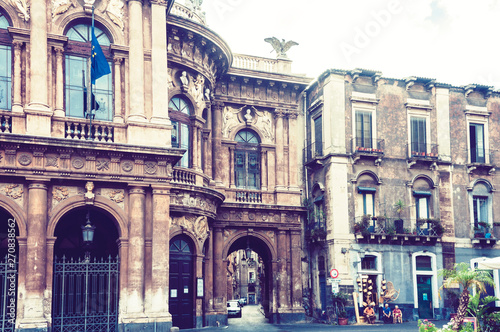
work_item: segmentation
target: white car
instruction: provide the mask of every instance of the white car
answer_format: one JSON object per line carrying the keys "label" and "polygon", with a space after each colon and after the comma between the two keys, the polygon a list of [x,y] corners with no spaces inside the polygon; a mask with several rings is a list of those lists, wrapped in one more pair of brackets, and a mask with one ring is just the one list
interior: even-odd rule
{"label": "white car", "polygon": [[229,300],[231,301],[227,301],[227,303],[228,317],[233,316],[242,318],[242,313],[241,309],[242,309],[238,300]]}

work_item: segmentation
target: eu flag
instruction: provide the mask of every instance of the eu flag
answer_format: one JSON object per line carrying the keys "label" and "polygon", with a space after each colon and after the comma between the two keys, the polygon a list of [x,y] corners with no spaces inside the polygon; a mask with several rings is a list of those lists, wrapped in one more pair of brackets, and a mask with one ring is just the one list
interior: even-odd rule
{"label": "eu flag", "polygon": [[94,84],[97,79],[112,72],[104,55],[95,35],[93,27],[92,28],[92,38],[91,42],[92,46],[91,55],[91,83]]}

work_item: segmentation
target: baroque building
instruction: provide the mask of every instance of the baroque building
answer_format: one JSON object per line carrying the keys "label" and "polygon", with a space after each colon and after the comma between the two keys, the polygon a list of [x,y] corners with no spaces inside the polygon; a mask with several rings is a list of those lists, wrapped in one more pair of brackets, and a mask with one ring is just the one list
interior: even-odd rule
{"label": "baroque building", "polygon": [[[250,249],[259,256],[265,278],[259,280],[259,294],[265,312],[272,322],[303,320],[301,257],[302,204],[300,174],[300,147],[294,142],[300,129],[299,96],[311,80],[291,73],[291,60],[263,58],[234,54],[218,34],[207,28],[200,1],[42,0],[7,2],[0,0],[0,197],[1,253],[16,256],[15,262],[6,260],[2,265],[2,282],[11,286],[0,291],[12,306],[0,306],[5,330],[47,331],[84,330],[90,325],[103,330],[151,330],[168,331],[171,326],[186,328],[227,324],[227,279],[228,257],[240,250]],[[98,79],[90,95],[87,80],[92,34],[92,16],[95,20],[95,34],[112,72]],[[89,100],[94,113],[85,112]]]}
{"label": "baroque building", "polygon": [[[497,243],[500,233],[496,218],[500,213],[495,192],[500,184],[496,169],[500,161],[497,147],[500,118],[500,96],[492,87],[473,84],[461,87],[440,83],[431,78],[413,77],[402,79],[384,78],[380,72],[362,69],[350,70],[327,70],[306,89],[301,107],[305,115],[307,132],[304,153],[308,217],[304,226],[305,236],[304,248],[308,251],[310,265],[302,268],[311,272],[304,289],[308,289],[312,308],[317,312],[328,309],[332,302],[327,285],[334,284],[344,293],[356,292],[360,309],[371,303],[380,306],[389,301],[392,308],[396,303],[403,311],[403,319],[408,320],[428,318],[445,319],[453,312],[458,289],[443,289],[440,298],[438,293],[443,281],[437,272],[442,268],[453,268],[454,263],[465,262],[474,268],[480,260],[500,256],[500,247]],[[488,294],[499,297],[499,273],[494,269],[495,288],[488,288]],[[337,269],[339,282],[328,276],[331,269]]]}

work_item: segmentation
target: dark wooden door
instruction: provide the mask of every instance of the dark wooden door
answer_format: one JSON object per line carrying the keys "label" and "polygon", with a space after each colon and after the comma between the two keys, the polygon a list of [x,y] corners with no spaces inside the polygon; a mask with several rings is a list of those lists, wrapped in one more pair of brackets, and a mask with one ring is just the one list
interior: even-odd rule
{"label": "dark wooden door", "polygon": [[193,264],[192,247],[189,239],[182,237],[177,237],[172,240],[170,247],[170,267],[169,278],[170,282],[169,305],[173,326],[179,327],[180,329],[193,328],[194,315]]}

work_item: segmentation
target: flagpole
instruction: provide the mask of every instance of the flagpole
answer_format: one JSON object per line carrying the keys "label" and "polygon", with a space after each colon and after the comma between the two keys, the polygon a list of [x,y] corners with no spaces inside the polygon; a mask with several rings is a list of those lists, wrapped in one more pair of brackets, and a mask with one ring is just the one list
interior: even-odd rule
{"label": "flagpole", "polygon": [[[94,6],[92,6],[92,13],[91,42],[91,49],[90,60],[89,73],[88,77],[90,78],[89,80],[90,94],[88,94],[87,99],[88,110],[87,114],[89,117],[90,122],[89,135],[88,140],[93,140],[92,135],[92,117],[93,119],[92,108],[96,106],[92,104],[93,89],[93,85],[91,79],[92,62],[93,50],[93,46],[92,42],[94,27]],[[94,101],[95,103],[95,98]]]}

